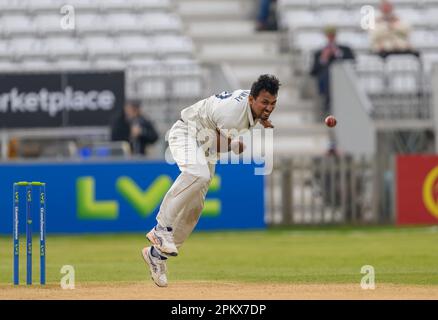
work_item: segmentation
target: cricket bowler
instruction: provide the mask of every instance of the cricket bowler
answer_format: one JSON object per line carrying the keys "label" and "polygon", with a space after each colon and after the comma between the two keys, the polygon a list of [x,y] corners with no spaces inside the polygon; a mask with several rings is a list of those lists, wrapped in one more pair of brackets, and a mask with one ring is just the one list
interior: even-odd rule
{"label": "cricket bowler", "polygon": [[246,147],[238,137],[259,123],[265,128],[274,128],[269,118],[276,106],[278,92],[280,85],[279,80],[274,75],[261,75],[252,85],[250,90],[237,90],[230,93],[226,92],[208,97],[181,111],[181,117],[171,128],[168,139],[170,151],[181,172],[165,196],[162,202],[156,218],[157,224],[146,236],[152,245],[142,249],[142,256],[149,267],[152,279],[158,287],[167,287],[167,270],[166,261],[169,256],[178,256],[178,250],[194,229],[200,217],[210,182],[214,175],[217,156],[211,158],[211,153],[227,152],[232,151],[236,154],[242,153]]}

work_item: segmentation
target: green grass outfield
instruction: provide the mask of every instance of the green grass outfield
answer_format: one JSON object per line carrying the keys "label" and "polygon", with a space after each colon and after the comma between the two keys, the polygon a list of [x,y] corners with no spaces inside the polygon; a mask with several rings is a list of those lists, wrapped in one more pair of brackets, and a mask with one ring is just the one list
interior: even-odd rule
{"label": "green grass outfield", "polygon": [[[393,227],[357,227],[353,228],[327,227],[323,228],[301,228],[238,232],[195,232],[181,249],[179,257],[169,259],[169,281],[181,280],[298,283],[359,283],[363,275],[360,272],[362,265],[373,265],[376,273],[376,282],[402,284],[438,285],[438,227],[397,228]],[[120,281],[133,281],[149,279],[148,272],[141,257],[140,250],[147,242],[143,234],[113,234],[105,235],[49,236],[47,240],[47,282],[58,284],[62,276],[60,270],[63,265],[72,265],[75,269],[76,283],[87,282],[114,283]],[[12,237],[0,236],[0,284],[12,283]],[[38,245],[36,237],[34,243],[34,282],[39,281]],[[24,236],[21,236],[21,284],[25,279],[25,265]]]}

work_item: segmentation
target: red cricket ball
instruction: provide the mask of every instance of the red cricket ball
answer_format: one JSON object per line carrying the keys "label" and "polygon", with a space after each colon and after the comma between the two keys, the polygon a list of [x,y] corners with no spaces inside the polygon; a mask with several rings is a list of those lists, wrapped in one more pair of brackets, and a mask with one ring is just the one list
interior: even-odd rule
{"label": "red cricket ball", "polygon": [[337,121],[335,117],[331,115],[330,115],[325,118],[325,124],[329,127],[334,127],[337,123]]}

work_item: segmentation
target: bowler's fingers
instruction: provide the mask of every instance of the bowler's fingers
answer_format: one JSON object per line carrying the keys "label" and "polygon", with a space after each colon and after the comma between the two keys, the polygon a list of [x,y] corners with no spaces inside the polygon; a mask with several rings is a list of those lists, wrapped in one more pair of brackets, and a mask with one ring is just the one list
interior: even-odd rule
{"label": "bowler's fingers", "polygon": [[264,127],[265,128],[274,128],[274,127],[271,121],[269,120],[262,120],[261,123]]}

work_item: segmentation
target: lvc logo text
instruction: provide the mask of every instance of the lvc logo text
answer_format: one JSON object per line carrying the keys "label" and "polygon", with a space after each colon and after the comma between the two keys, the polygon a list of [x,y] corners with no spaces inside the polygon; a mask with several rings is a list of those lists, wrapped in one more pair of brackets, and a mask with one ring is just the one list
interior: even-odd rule
{"label": "lvc logo text", "polygon": [[[142,190],[132,178],[125,176],[118,177],[115,184],[115,189],[130,206],[142,217],[148,217],[157,209],[168,190],[171,186],[173,181],[168,175],[160,175],[148,186],[146,190]],[[76,199],[77,215],[79,219],[110,220],[114,220],[118,218],[119,214],[119,204],[117,200],[96,200],[96,192],[95,179],[91,176],[83,176],[76,179]],[[221,210],[221,201],[215,198],[209,199],[207,198],[201,215],[213,217],[219,215]],[[214,193],[219,191],[221,183],[220,176],[215,175],[212,180],[208,191]]]}

